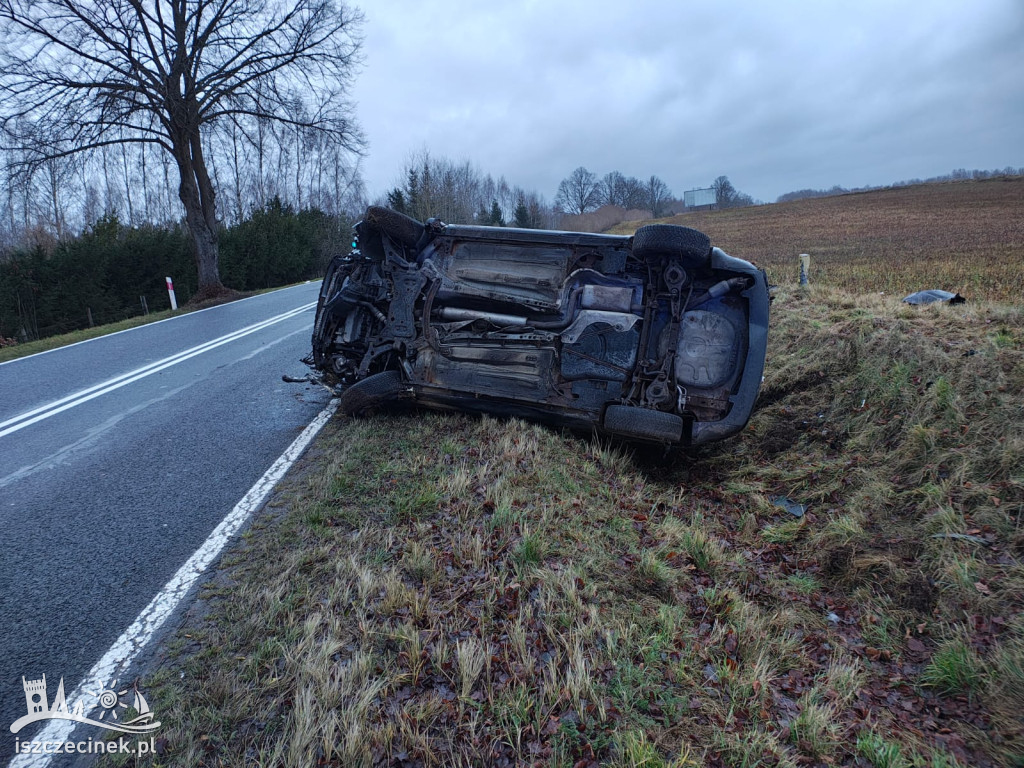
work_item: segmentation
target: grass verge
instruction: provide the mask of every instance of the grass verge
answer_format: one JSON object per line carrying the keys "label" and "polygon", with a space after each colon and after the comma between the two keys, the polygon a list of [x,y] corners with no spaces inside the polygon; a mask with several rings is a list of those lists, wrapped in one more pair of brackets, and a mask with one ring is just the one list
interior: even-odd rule
{"label": "grass verge", "polygon": [[[817,289],[780,295],[775,307],[769,365],[758,412],[744,435],[690,458],[651,463],[616,447],[521,423],[429,413],[336,420],[205,588],[201,605],[166,647],[159,669],[140,684],[164,724],[151,765],[242,765],[990,766],[1024,764],[1024,618],[1021,614],[1024,498],[1024,309],[989,304],[915,309],[890,301]],[[779,495],[808,506],[800,521],[773,503]]]}
{"label": "grass verge", "polygon": [[156,322],[192,311],[186,307],[176,311],[168,310],[138,316],[117,322],[101,325],[0,348],[0,362],[5,362],[122,331]]}

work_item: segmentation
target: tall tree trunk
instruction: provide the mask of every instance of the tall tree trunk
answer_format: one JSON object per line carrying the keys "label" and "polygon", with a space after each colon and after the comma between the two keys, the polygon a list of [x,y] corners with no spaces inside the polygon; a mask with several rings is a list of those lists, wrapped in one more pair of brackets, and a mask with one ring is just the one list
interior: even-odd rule
{"label": "tall tree trunk", "polygon": [[144,211],[143,216],[143,221],[148,224],[152,222],[150,192],[151,194],[151,185],[147,174],[146,161],[146,157],[149,150],[144,144],[140,152],[140,167],[141,173]]}
{"label": "tall tree trunk", "polygon": [[126,143],[121,142],[120,147],[122,158],[123,172],[125,184],[125,192],[127,207],[128,220],[129,226],[135,227],[135,218],[131,187],[132,187],[130,176],[128,154]]}
{"label": "tall tree trunk", "polygon": [[198,278],[198,295],[202,297],[216,295],[224,290],[219,275],[218,232],[209,226],[202,212],[202,207],[198,198],[195,182],[183,178],[179,190],[179,196],[185,208],[187,222],[194,244]]}
{"label": "tall tree trunk", "polygon": [[264,126],[262,121],[257,120],[257,149],[258,183],[257,189],[258,207],[261,209],[266,207],[266,195],[264,171],[264,159],[265,145]]}
{"label": "tall tree trunk", "polygon": [[58,240],[63,240],[64,236],[64,221],[63,210],[59,200],[59,191],[60,187],[58,175],[55,166],[55,161],[50,161],[47,168],[49,176],[51,204],[53,213],[53,220]]}
{"label": "tall tree trunk", "polygon": [[302,183],[302,168],[303,148],[301,145],[301,133],[297,130],[295,132],[295,145],[296,149],[295,164],[296,197],[297,201],[297,209],[302,210],[303,206]]}
{"label": "tall tree trunk", "polygon": [[102,163],[105,189],[104,216],[117,213],[116,207],[113,200],[113,194],[112,187],[108,165],[108,149],[105,145],[101,150]]}
{"label": "tall tree trunk", "polygon": [[163,170],[164,182],[161,205],[162,207],[160,223],[166,226],[169,222],[176,221],[178,217],[175,215],[176,207],[173,203],[173,197],[170,170],[170,163],[166,153],[160,153],[161,165]]}
{"label": "tall tree trunk", "polygon": [[240,223],[244,217],[244,208],[242,198],[242,177],[239,158],[237,131],[237,126],[233,126],[231,135],[232,139],[232,151],[235,185],[234,183],[235,211],[234,223]]}
{"label": "tall tree trunk", "polygon": [[219,229],[216,217],[214,189],[207,172],[198,134],[196,131],[190,138],[182,137],[176,144],[176,159],[180,175],[179,196],[186,212],[186,219],[195,245],[198,282],[197,296],[202,297],[212,297],[224,291],[219,275],[218,251]]}

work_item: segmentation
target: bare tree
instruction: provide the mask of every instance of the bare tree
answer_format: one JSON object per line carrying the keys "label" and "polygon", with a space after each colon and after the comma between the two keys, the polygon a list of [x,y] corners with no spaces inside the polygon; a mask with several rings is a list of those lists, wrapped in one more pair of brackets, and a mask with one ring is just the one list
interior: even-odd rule
{"label": "bare tree", "polygon": [[360,41],[356,34],[361,17],[342,3],[321,0],[0,0],[0,122],[14,148],[28,150],[29,164],[129,142],[162,147],[172,157],[180,176],[178,192],[195,245],[200,295],[222,291],[218,267],[218,222],[214,186],[205,154],[210,131],[222,124],[268,123],[320,133],[348,151],[358,152],[363,145],[345,95],[356,65]]}
{"label": "bare tree", "polygon": [[664,215],[666,207],[672,196],[670,191],[666,184],[656,175],[652,175],[646,185],[646,207],[651,213],[653,218],[659,218]]}
{"label": "bare tree", "polygon": [[601,197],[596,175],[581,166],[574,170],[570,176],[560,182],[555,199],[555,204],[568,214],[582,214],[595,209],[599,206]]}
{"label": "bare tree", "polygon": [[622,183],[621,206],[626,209],[646,209],[647,205],[647,196],[646,185],[637,178],[631,176],[624,179]]}
{"label": "bare tree", "polygon": [[726,176],[718,176],[712,184],[716,194],[716,203],[719,208],[734,208],[755,205],[754,199],[748,194],[740,192],[735,188]]}
{"label": "bare tree", "polygon": [[728,208],[733,206],[737,193],[734,187],[727,177],[723,175],[716,178],[713,183],[716,197],[716,203],[719,208]]}
{"label": "bare tree", "polygon": [[623,174],[618,171],[612,171],[604,175],[600,183],[601,205],[622,206],[625,202],[625,186],[626,180]]}
{"label": "bare tree", "polygon": [[79,164],[72,161],[56,159],[51,159],[42,164],[42,168],[46,182],[48,200],[50,211],[50,216],[54,231],[58,240],[63,239],[67,233],[67,202],[66,198],[73,176],[76,172]]}

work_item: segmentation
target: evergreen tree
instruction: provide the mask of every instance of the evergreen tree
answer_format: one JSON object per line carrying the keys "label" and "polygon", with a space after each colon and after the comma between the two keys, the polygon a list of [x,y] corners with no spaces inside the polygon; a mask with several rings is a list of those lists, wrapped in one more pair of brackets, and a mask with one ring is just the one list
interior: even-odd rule
{"label": "evergreen tree", "polygon": [[514,226],[518,228],[531,228],[532,224],[529,210],[527,207],[525,199],[523,195],[519,195],[514,214]]}
{"label": "evergreen tree", "polygon": [[430,156],[425,156],[420,177],[420,183],[417,200],[415,205],[410,204],[413,217],[421,221],[425,221],[435,214],[435,203],[434,188],[435,184],[431,170]]}
{"label": "evergreen tree", "polygon": [[488,222],[490,226],[502,227],[506,226],[501,209],[496,200],[493,199]]}
{"label": "evergreen tree", "polygon": [[389,207],[400,213],[407,214],[407,208],[405,196],[402,190],[398,188],[395,188],[387,193],[387,202]]}
{"label": "evergreen tree", "polygon": [[409,167],[405,198],[406,206],[404,213],[416,219],[420,213],[419,209],[421,197],[421,186],[419,182],[419,176],[415,167]]}

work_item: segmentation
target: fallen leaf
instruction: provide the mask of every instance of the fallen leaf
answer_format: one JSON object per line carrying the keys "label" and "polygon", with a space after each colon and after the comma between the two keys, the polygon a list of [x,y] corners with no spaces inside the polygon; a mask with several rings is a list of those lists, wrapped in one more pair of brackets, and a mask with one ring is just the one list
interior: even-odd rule
{"label": "fallen leaf", "polygon": [[730,630],[725,639],[724,644],[724,650],[729,656],[733,656],[736,654],[738,647],[738,640],[735,632]]}
{"label": "fallen leaf", "polygon": [[974,585],[978,592],[987,595],[991,595],[990,587],[983,582],[979,581],[974,583]]}
{"label": "fallen leaf", "polygon": [[890,661],[892,655],[890,650],[886,649],[879,649],[869,646],[865,648],[865,654],[873,661]]}

